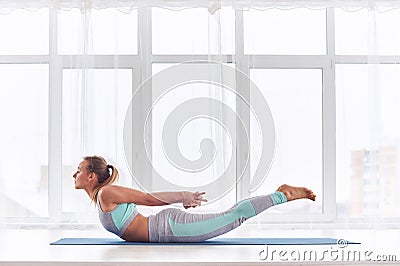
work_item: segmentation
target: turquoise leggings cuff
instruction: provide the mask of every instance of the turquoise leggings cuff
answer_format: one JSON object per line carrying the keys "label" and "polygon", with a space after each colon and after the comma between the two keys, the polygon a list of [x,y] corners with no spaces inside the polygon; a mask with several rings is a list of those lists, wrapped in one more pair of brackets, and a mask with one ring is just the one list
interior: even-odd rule
{"label": "turquoise leggings cuff", "polygon": [[275,192],[271,194],[271,197],[274,205],[280,204],[288,201],[287,200],[287,199],[283,192],[277,191],[275,191]]}

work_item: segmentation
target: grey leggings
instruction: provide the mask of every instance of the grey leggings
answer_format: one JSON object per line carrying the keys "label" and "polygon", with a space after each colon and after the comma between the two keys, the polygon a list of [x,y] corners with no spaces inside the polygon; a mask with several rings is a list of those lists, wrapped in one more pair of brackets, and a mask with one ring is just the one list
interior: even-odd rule
{"label": "grey leggings", "polygon": [[212,238],[230,231],[239,226],[248,219],[260,213],[270,207],[288,201],[283,193],[278,191],[272,194],[254,197],[240,201],[231,208],[221,213],[202,214],[192,213],[188,213],[176,208],[171,208],[165,209],[155,215],[149,216],[149,242],[200,242]]}

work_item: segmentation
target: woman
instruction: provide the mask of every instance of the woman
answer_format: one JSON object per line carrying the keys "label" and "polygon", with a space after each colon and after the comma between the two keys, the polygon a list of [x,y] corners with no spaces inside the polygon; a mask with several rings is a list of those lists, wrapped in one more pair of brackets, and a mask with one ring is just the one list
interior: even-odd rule
{"label": "woman", "polygon": [[223,234],[237,227],[249,218],[258,214],[268,208],[288,201],[305,198],[315,201],[315,194],[307,188],[284,185],[280,186],[277,191],[269,195],[259,196],[243,200],[236,204],[230,209],[220,213],[206,214],[200,214],[188,213],[176,208],[165,209],[157,214],[146,217],[137,212],[136,205],[159,206],[175,203],[182,203],[185,208],[194,208],[207,201],[203,196],[206,192],[168,192],[146,193],[133,189],[114,185],[110,185],[118,179],[118,171],[114,166],[107,164],[104,158],[97,156],[88,156],[79,164],[77,172],[73,175],[76,189],[84,189],[97,206],[101,222],[105,229],[117,235],[127,241],[154,242],[199,242]]}

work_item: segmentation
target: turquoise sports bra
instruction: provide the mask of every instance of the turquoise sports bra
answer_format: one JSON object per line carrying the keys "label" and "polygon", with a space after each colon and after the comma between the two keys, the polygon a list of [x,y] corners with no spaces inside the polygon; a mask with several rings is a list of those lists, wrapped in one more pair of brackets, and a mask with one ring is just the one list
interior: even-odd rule
{"label": "turquoise sports bra", "polygon": [[138,211],[135,203],[122,203],[117,205],[112,211],[108,212],[103,212],[100,205],[99,200],[97,204],[99,215],[100,221],[105,229],[121,237],[126,230],[130,224],[138,214]]}

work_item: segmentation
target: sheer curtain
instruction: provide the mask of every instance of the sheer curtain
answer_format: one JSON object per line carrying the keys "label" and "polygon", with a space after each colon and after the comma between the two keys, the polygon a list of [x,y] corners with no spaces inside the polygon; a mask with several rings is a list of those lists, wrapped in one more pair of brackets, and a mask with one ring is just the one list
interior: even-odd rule
{"label": "sheer curtain", "polygon": [[[363,9],[350,13],[338,9],[336,13],[339,20],[337,31],[337,51],[342,55],[338,57],[336,68],[336,76],[338,137],[337,150],[338,165],[337,184],[342,184],[343,190],[338,193],[338,216],[346,221],[352,217],[366,217],[371,226],[376,227],[389,218],[399,217],[400,211],[398,207],[399,199],[395,188],[399,186],[399,132],[396,120],[400,100],[398,92],[398,77],[399,36],[398,31],[399,9],[393,9],[380,12],[372,10]],[[354,35],[344,34],[343,28],[355,33]],[[343,46],[347,42],[353,44]],[[359,59],[363,64],[356,63]]]}
{"label": "sheer curtain", "polygon": [[[139,134],[132,147],[123,142],[125,116],[133,94],[137,92],[143,82],[157,72],[183,62],[196,60],[199,55],[203,61],[210,59],[221,63],[221,25],[218,14],[212,15],[204,8],[185,11],[154,10],[160,17],[151,18],[151,9],[147,7],[114,6],[114,4],[79,2],[26,2],[22,5],[2,2],[1,17],[4,21],[3,25],[15,25],[14,31],[2,28],[5,39],[10,39],[2,47],[2,78],[5,89],[2,93],[2,124],[11,124],[12,120],[18,120],[2,138],[1,161],[1,175],[2,215],[9,221],[19,221],[26,217],[35,222],[47,221],[48,216],[52,222],[78,222],[87,224],[96,223],[96,212],[83,191],[75,191],[72,176],[82,156],[95,154],[103,156],[118,168],[121,176],[119,184],[142,189],[141,178],[153,179],[148,169],[143,173],[145,177],[134,177],[126,160],[132,159],[126,153],[132,152],[137,155],[136,141],[149,141],[156,143],[138,157],[150,156],[157,164],[152,166],[164,176],[168,171],[168,161],[162,157],[164,144],[158,143],[163,127],[162,115],[180,103],[197,95],[224,100],[224,94],[219,87],[208,84],[199,84],[177,87],[174,98],[164,97],[159,105],[155,102],[151,120],[154,134],[145,136]],[[191,182],[186,179],[188,172],[182,171],[169,181],[191,187],[190,183],[209,183],[224,171],[226,161],[231,160],[233,140],[227,146],[226,133],[221,126],[208,118],[195,118],[185,127],[179,140],[179,147],[188,158],[195,159],[203,151],[199,143],[206,137],[216,143],[216,161],[209,166],[206,180],[204,174]],[[170,29],[159,23],[169,22],[162,19],[180,17],[172,22],[177,25],[193,15],[199,16],[199,22],[192,19],[191,25],[202,31],[200,42],[195,34],[186,39],[186,44],[179,47],[173,41],[162,46],[150,44],[155,37],[147,30],[151,21],[150,29],[161,33]],[[142,100],[143,107],[134,119],[147,119],[146,106],[152,102],[151,87],[137,93]],[[42,41],[37,41],[24,26],[42,27]],[[236,201],[235,190],[231,190],[223,208]],[[21,104],[17,109],[13,104],[18,98],[21,94],[26,102],[17,101]],[[31,37],[36,48],[30,48],[26,41]],[[209,114],[221,112],[206,105]],[[152,60],[152,54],[157,54],[160,46],[160,59]],[[233,44],[227,41],[226,45],[231,55]],[[133,126],[132,130],[141,134],[142,130]],[[139,167],[140,158],[131,167]],[[24,119],[27,114],[31,115],[30,122]],[[23,73],[24,79],[18,80],[19,73]],[[30,70],[31,62],[37,62]],[[8,116],[11,110],[16,115]],[[153,187],[145,187],[149,192]],[[143,208],[144,213],[151,211]],[[170,32],[179,36],[179,32]]]}
{"label": "sheer curtain", "polygon": [[[215,155],[217,159],[200,175],[195,176],[181,165],[173,165],[164,151],[166,144],[162,134],[166,123],[164,115],[172,113],[177,106],[190,99],[202,96],[222,99],[223,92],[219,92],[205,84],[196,83],[185,85],[173,84],[169,93],[155,97],[156,87],[154,81],[150,87],[145,82],[153,79],[157,72],[166,71],[179,63],[192,60],[191,56],[186,56],[186,60],[178,59],[181,54],[198,54],[213,55],[221,53],[220,37],[210,37],[220,26],[219,21],[211,21],[206,9],[185,10],[181,12],[161,9],[152,10],[153,17],[149,16],[151,8],[141,8],[124,12],[115,8],[97,9],[79,9],[59,10],[58,31],[63,39],[59,44],[60,53],[67,54],[63,58],[63,62],[71,63],[63,72],[63,126],[63,165],[73,164],[80,154],[101,154],[116,164],[121,173],[122,183],[148,192],[169,189],[158,184],[164,179],[178,187],[189,189],[199,184],[210,182],[224,172],[224,161],[230,160],[229,151],[232,147],[218,145]],[[172,135],[168,141],[177,139],[180,152],[190,160],[194,160],[204,151],[199,142],[208,137],[215,143],[223,143],[225,137],[220,126],[206,117],[202,119],[194,117],[182,125],[181,135]],[[193,34],[186,38],[186,45],[179,46],[178,42],[166,39],[169,27],[162,24],[172,23],[171,26],[181,26],[184,19],[197,14],[199,21],[191,21],[191,25],[203,32],[201,43],[196,43],[198,37]],[[71,220],[78,214],[77,220],[84,222],[95,220],[87,218],[90,212],[95,217],[89,206],[81,203],[85,196],[73,197],[76,193],[63,184],[63,195],[68,193],[67,200],[63,197],[62,212],[71,213]],[[140,207],[143,213],[154,212],[155,208]],[[234,202],[234,189],[225,204]],[[205,105],[210,114],[221,111]],[[76,37],[76,44],[68,47],[69,39]],[[71,26],[71,16],[81,23]],[[152,54],[161,54],[160,60],[152,58]],[[157,36],[164,45],[154,44]],[[149,123],[153,131],[143,131]],[[179,34],[179,30],[174,29],[170,34]],[[210,21],[209,25],[205,27],[201,23]],[[170,57],[167,61],[162,57],[166,55]],[[123,133],[129,134],[125,140]],[[140,102],[135,102],[136,96]],[[156,177],[161,176],[161,180]]]}
{"label": "sheer curtain", "polygon": [[1,0],[0,3],[3,13],[14,8],[35,9],[44,7],[67,8],[109,8],[111,7],[126,8],[131,10],[140,7],[162,7],[180,9],[198,7],[208,8],[211,15],[222,6],[232,6],[237,9],[241,9],[258,8],[262,9],[278,7],[282,7],[291,8],[295,7],[320,8],[337,7],[342,8],[370,8],[374,9],[381,8],[389,8],[400,7],[400,2],[393,0],[306,0],[244,0],[159,0],[113,0],[109,1],[103,0],[23,0],[19,1]]}
{"label": "sheer curtain", "polygon": [[[19,222],[28,217],[35,221],[67,222],[96,223],[96,212],[84,192],[74,190],[72,175],[82,156],[95,154],[104,156],[121,171],[121,185],[152,190],[156,172],[175,185],[195,188],[212,183],[227,170],[230,162],[234,160],[235,169],[229,182],[240,182],[232,189],[215,187],[221,198],[198,212],[225,208],[243,197],[272,192],[281,182],[310,186],[321,196],[314,206],[302,202],[280,207],[272,211],[281,221],[290,222],[290,217],[281,216],[286,212],[298,214],[301,221],[314,222],[326,209],[325,200],[336,199],[330,206],[335,219],[348,221],[367,218],[369,223],[377,224],[388,218],[393,219],[400,216],[400,200],[395,190],[400,181],[399,129],[396,122],[400,97],[397,92],[400,39],[398,25],[400,14],[397,1],[376,0],[330,1],[188,1],[136,1],[132,0],[106,1],[8,1],[0,0],[0,32],[2,39],[0,46],[0,122],[4,130],[0,139],[0,206],[2,218]],[[178,136],[173,136],[183,157],[195,162],[211,147],[201,141],[210,139],[215,149],[213,160],[204,171],[188,171],[168,160],[163,141],[164,124],[170,113],[185,101],[202,97],[212,98],[222,103],[217,107],[210,102],[206,107],[209,116],[195,117],[182,126]],[[248,191],[253,176],[260,161],[263,142],[270,141],[260,137],[257,119],[251,111],[238,108],[240,100],[257,101],[249,91],[249,84],[235,76],[227,76],[223,66],[240,70],[257,86],[268,104],[274,120],[276,132],[275,154],[266,181],[254,191]],[[205,71],[211,81],[175,84],[172,90],[157,99],[154,87],[140,87],[146,80],[188,61],[187,65],[199,70],[205,61],[213,61]],[[136,92],[140,103],[126,131],[126,113]],[[230,132],[224,123],[233,123],[237,129],[240,120],[249,130],[249,145],[245,147],[245,132]],[[144,156],[149,156],[154,165],[132,178],[132,168],[144,164]],[[153,131],[145,133],[135,127],[135,120],[150,123]],[[334,158],[327,162],[326,147],[334,142]],[[236,92],[220,86],[232,78]],[[146,153],[137,153],[138,141],[147,143]],[[336,190],[331,194],[325,185],[336,183]],[[132,137],[132,142],[124,142],[124,133]],[[229,110],[238,113],[233,122]],[[326,173],[327,165],[336,168],[330,173]],[[146,215],[153,210],[142,208]],[[146,116],[148,109],[152,111],[150,118]],[[222,117],[221,122],[210,117]],[[334,132],[325,132],[333,126]],[[246,158],[246,148],[251,156]],[[238,179],[242,170],[246,173]]]}

